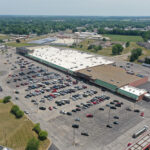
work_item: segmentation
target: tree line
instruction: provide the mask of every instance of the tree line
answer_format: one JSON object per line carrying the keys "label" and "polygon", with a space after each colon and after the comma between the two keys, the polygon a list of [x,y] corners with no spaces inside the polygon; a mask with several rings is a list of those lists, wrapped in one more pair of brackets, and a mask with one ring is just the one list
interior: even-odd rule
{"label": "tree line", "polygon": [[[149,33],[145,33],[138,31],[124,31],[124,28],[129,26],[138,28],[142,28],[146,27],[150,25],[150,21],[148,19],[144,21],[145,20],[140,20],[140,18],[132,17],[86,17],[69,16],[71,17],[63,16],[35,16],[0,16],[0,33],[7,34],[25,34],[27,35],[33,33],[34,34],[40,35],[49,33],[54,32],[63,31],[67,29],[71,29],[74,32],[81,31],[83,32],[88,31],[92,32],[96,29],[98,29],[98,33],[104,34],[105,33],[113,34],[130,35],[141,35],[141,33],[143,37],[149,37]],[[105,31],[104,29],[105,27],[114,28],[112,31]],[[79,30],[78,27],[83,27]],[[125,19],[129,21],[124,21]]]}
{"label": "tree line", "polygon": [[110,30],[105,30],[104,28],[100,28],[99,30],[98,28],[98,34],[107,34],[120,35],[124,35],[139,36],[143,36],[141,37],[145,40],[143,41],[148,41],[146,40],[150,39],[150,31],[145,31],[131,30],[125,30],[117,28],[109,31]]}

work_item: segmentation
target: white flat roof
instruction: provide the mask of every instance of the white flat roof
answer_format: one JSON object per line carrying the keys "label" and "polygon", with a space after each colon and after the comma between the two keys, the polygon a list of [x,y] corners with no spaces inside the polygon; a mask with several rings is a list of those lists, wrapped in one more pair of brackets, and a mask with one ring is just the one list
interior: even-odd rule
{"label": "white flat roof", "polygon": [[136,88],[128,85],[120,88],[121,89],[132,94],[139,96],[145,94],[147,91],[144,89],[142,89]]}
{"label": "white flat roof", "polygon": [[32,55],[39,58],[47,61],[52,63],[70,70],[75,71],[82,69],[99,65],[107,64],[111,64],[114,62],[112,61],[106,60],[105,58],[100,56],[96,56],[92,54],[90,54],[83,52],[77,51],[79,50],[64,49],[48,46],[43,46],[41,47],[32,47],[28,48],[35,51],[30,55]]}
{"label": "white flat roof", "polygon": [[54,41],[50,43],[57,44],[61,44],[72,45],[75,41],[75,39],[70,38],[66,38],[60,39],[62,38],[58,38]]}

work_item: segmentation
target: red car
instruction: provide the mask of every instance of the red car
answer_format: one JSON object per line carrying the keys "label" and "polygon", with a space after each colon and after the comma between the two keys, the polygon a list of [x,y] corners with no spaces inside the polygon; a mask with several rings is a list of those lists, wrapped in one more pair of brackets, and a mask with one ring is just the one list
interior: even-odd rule
{"label": "red car", "polygon": [[77,81],[73,81],[73,84],[77,84]]}
{"label": "red car", "polygon": [[52,94],[49,95],[52,96],[54,98],[56,98],[56,96]]}
{"label": "red car", "polygon": [[132,145],[132,143],[128,143],[127,147],[128,145],[128,147]]}
{"label": "red car", "polygon": [[97,102],[92,102],[93,104],[97,104]]}
{"label": "red car", "polygon": [[84,85],[82,87],[85,89],[88,87]]}
{"label": "red car", "polygon": [[53,93],[57,92],[56,88],[55,90],[54,88],[52,92]]}
{"label": "red car", "polygon": [[50,106],[49,109],[50,110],[54,109]]}
{"label": "red car", "polygon": [[93,118],[93,115],[91,114],[87,114],[86,117],[91,118]]}

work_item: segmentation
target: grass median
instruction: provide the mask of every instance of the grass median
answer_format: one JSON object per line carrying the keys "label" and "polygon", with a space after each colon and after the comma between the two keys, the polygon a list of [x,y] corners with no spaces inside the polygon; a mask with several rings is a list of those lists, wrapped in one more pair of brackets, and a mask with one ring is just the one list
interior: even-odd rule
{"label": "grass median", "polygon": [[[0,145],[3,145],[14,149],[15,150],[24,150],[26,146],[29,139],[33,137],[39,138],[38,137],[38,135],[32,130],[34,125],[26,116],[21,117],[23,118],[18,119],[12,114],[10,113],[11,107],[14,105],[10,102],[6,104],[2,103],[0,103]],[[40,146],[39,150],[43,150],[47,149],[50,143],[51,142],[47,139],[43,141],[40,141]]]}

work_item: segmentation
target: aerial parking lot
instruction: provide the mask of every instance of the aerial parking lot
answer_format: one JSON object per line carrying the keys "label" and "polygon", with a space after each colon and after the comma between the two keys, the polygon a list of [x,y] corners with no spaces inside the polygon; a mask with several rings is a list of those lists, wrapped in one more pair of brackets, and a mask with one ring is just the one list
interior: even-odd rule
{"label": "aerial parking lot", "polygon": [[[48,131],[49,136],[57,147],[61,150],[70,150],[74,149],[83,150],[106,150],[111,148],[113,150],[119,149],[121,150],[126,148],[128,142],[131,140],[132,134],[138,126],[148,123],[140,116],[140,112],[134,112],[135,108],[148,114],[148,110],[140,104],[135,104],[129,100],[110,92],[105,89],[98,87],[80,79],[76,78],[40,64],[22,56],[16,54],[14,49],[10,49],[5,53],[0,55],[1,64],[0,69],[0,85],[3,89],[3,91],[0,95],[0,97],[10,94],[13,98],[13,102],[19,106],[32,121],[36,123],[39,122],[42,128]],[[77,124],[78,128],[74,128]]]}

